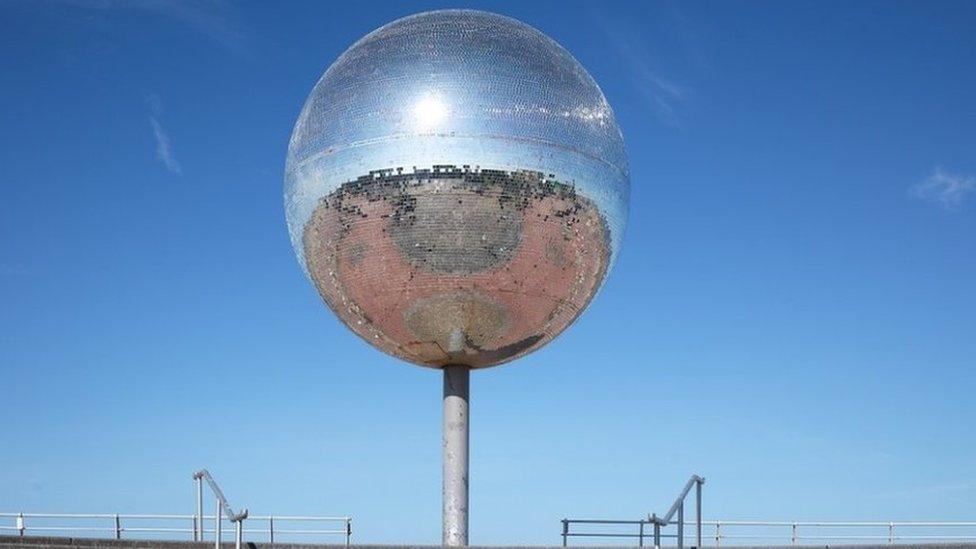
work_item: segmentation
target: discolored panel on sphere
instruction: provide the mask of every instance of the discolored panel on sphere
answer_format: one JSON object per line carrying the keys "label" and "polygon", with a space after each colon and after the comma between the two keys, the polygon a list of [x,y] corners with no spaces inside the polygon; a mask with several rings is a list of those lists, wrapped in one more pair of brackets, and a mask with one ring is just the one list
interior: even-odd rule
{"label": "discolored panel on sphere", "polygon": [[379,349],[417,364],[436,367],[452,364],[486,367],[512,360],[548,343],[576,319],[598,290],[617,252],[626,218],[629,182],[626,154],[613,113],[596,84],[570,54],[535,29],[509,18],[477,11],[451,10],[425,13],[398,20],[366,36],[344,53],[319,81],[302,110],[290,142],[285,187],[286,213],[295,250],[323,299],[349,328]]}
{"label": "discolored panel on sphere", "polygon": [[[437,171],[372,174],[346,184],[322,200],[304,234],[304,249],[315,286],[344,323],[380,349],[410,361],[433,366],[460,364],[481,367],[507,361],[537,348],[562,331],[583,310],[603,280],[610,258],[607,228],[596,206],[569,186],[549,180],[534,172],[467,171],[440,166]],[[473,223],[417,224],[418,213],[439,209],[447,217],[473,203],[479,215]],[[442,269],[456,242],[463,242],[457,269]],[[411,227],[409,240],[400,235],[405,227]]]}
{"label": "discolored panel on sphere", "polygon": [[400,250],[413,265],[438,273],[464,275],[486,270],[507,261],[519,244],[521,232],[521,217],[498,207],[497,197],[481,192],[458,193],[436,188],[416,188],[402,197],[393,216],[390,231]]}

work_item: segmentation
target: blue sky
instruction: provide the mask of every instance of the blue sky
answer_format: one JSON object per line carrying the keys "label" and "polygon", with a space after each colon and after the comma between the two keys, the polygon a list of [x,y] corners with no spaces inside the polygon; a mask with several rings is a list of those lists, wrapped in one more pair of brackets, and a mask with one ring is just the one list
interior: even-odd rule
{"label": "blue sky", "polygon": [[[705,518],[818,519],[972,519],[976,512],[976,128],[976,5],[967,2],[605,3],[486,2],[469,5],[516,17],[552,36],[589,68],[617,112],[632,161],[632,211],[620,258],[604,289],[578,323],[548,347],[518,363],[473,374],[471,541],[479,543],[555,543],[563,516],[633,517],[664,510],[690,473],[706,476]],[[352,514],[360,541],[438,542],[440,533],[440,381],[438,372],[397,363],[348,333],[322,304],[293,257],[284,221],[281,184],[288,138],[303,101],[323,70],[358,37],[399,16],[463,3],[218,3],[80,1],[0,3],[0,167],[0,511],[192,513],[192,471],[209,466],[233,501],[257,513]]]}

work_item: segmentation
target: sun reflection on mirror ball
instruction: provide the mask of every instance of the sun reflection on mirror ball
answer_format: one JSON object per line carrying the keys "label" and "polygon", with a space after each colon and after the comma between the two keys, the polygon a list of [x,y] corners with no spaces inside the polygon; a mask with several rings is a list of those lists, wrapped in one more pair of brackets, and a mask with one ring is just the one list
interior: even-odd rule
{"label": "sun reflection on mirror ball", "polygon": [[432,367],[456,364],[479,368],[504,363],[541,347],[563,331],[581,314],[600,287],[619,250],[629,197],[629,173],[625,147],[612,110],[591,76],[563,47],[533,28],[509,17],[469,10],[425,12],[389,23],[359,40],[337,59],[313,88],[297,120],[289,146],[285,179],[286,216],[295,252],[323,300],[350,329],[377,348],[412,363]]}

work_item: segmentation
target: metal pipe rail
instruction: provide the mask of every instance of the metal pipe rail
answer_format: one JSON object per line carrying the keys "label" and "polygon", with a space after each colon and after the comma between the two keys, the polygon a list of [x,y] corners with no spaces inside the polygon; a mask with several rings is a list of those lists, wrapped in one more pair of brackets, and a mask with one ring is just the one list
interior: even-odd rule
{"label": "metal pipe rail", "polygon": [[678,530],[676,535],[679,549],[683,549],[684,537],[684,502],[692,487],[696,487],[696,547],[701,547],[702,530],[701,489],[705,479],[697,475],[692,475],[669,510],[664,517],[659,519],[653,514],[649,517],[654,526],[654,549],[659,549],[661,536],[660,531],[661,526],[666,526],[672,523],[672,519],[676,512],[678,516],[677,525]]}
{"label": "metal pipe rail", "polygon": [[[831,542],[842,541],[860,543],[879,542],[891,545],[901,542],[976,541],[976,522],[953,521],[782,521],[720,520],[716,521],[702,521],[702,525],[714,528],[713,547],[720,547],[723,541],[732,540],[782,544],[788,541],[790,545],[796,545],[800,542]],[[636,539],[641,547],[645,538],[650,537],[644,530],[645,526],[656,524],[651,518],[640,520],[563,519],[562,543],[565,547],[570,537],[616,538]],[[598,526],[629,525],[637,527],[630,531],[570,532],[571,524],[588,524]],[[674,538],[680,547],[679,534],[661,535],[662,538]],[[667,523],[678,525],[676,520]],[[907,529],[916,533],[904,533]],[[961,533],[959,529],[969,529]]]}
{"label": "metal pipe rail", "polygon": [[[655,549],[660,549],[662,537],[676,539],[678,548],[683,549],[684,545],[684,510],[685,500],[693,487],[695,488],[696,504],[696,547],[702,547],[702,487],[706,480],[698,475],[692,475],[689,479],[668,511],[662,518],[653,513],[649,515],[647,520],[629,521],[623,520],[581,519],[562,519],[562,546],[567,546],[569,537],[599,537],[622,538],[638,538],[638,547],[643,547],[645,535],[645,524],[653,527],[653,539]],[[629,524],[638,526],[637,534],[617,533],[570,533],[571,524]],[[661,535],[661,528],[672,524],[677,525],[677,533],[672,535]],[[677,513],[677,520],[672,520]]]}
{"label": "metal pipe rail", "polygon": [[[218,528],[198,528],[198,524],[203,524],[208,520],[217,521],[217,515],[151,514],[116,514],[108,513],[92,514],[70,513],[0,513],[0,533],[9,532],[24,536],[34,533],[54,534],[58,533],[92,535],[106,534],[122,540],[124,533],[141,534],[164,534],[171,537],[177,534],[188,534],[192,540],[202,541],[204,534],[217,534]],[[254,528],[242,528],[241,534],[266,535],[272,544],[281,536],[344,535],[346,546],[350,545],[352,517],[274,515],[248,516],[248,524],[253,524]],[[282,523],[287,524],[292,522],[309,523],[338,523],[328,529],[317,528],[281,527]],[[75,526],[64,522],[74,522]]]}
{"label": "metal pipe rail", "polygon": [[[678,539],[678,549],[683,549],[685,544],[685,500],[693,487],[695,488],[695,533],[696,547],[701,547],[701,529],[702,525],[701,514],[701,488],[706,479],[692,474],[671,506],[662,518],[653,513],[647,516],[647,520],[629,521],[585,519],[563,519],[563,547],[567,547],[568,537],[585,535],[589,537],[637,537],[639,547],[644,547],[644,525],[649,524],[654,530],[654,549],[661,549],[661,527],[673,524],[678,524],[678,533],[674,535],[666,535],[662,537],[672,537]],[[636,536],[628,534],[570,534],[569,529],[570,524],[636,524],[640,527]],[[679,515],[677,521],[672,520],[675,514]]]}
{"label": "metal pipe rail", "polygon": [[235,549],[241,549],[243,538],[243,521],[249,516],[246,508],[240,513],[235,513],[225,497],[222,491],[210,473],[205,468],[193,474],[197,487],[197,521],[195,521],[194,541],[202,541],[203,533],[203,484],[205,480],[216,498],[215,511],[215,549],[220,549],[221,537],[221,517],[225,514],[235,525]]}

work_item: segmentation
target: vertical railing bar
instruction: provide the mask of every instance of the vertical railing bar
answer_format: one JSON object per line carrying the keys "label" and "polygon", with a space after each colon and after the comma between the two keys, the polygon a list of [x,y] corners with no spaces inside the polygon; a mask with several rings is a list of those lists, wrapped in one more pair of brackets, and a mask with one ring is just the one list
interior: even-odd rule
{"label": "vertical railing bar", "polygon": [[197,486],[197,518],[195,522],[197,529],[194,533],[194,541],[203,541],[204,537],[203,532],[204,528],[203,511],[203,480],[202,475],[194,475]]}
{"label": "vertical railing bar", "polygon": [[796,545],[797,535],[797,524],[794,522],[791,527],[791,545]]}
{"label": "vertical railing bar", "polygon": [[121,539],[121,525],[120,518],[118,514],[115,514],[114,521],[115,521],[115,525],[116,539],[119,540]]}
{"label": "vertical railing bar", "polygon": [[345,518],[346,529],[346,533],[345,546],[349,547],[351,541],[351,537],[352,531],[351,524],[352,518]]}
{"label": "vertical railing bar", "polygon": [[221,525],[222,512],[220,498],[216,499],[215,524],[215,549],[220,549],[222,523]]}
{"label": "vertical railing bar", "polygon": [[642,519],[639,523],[639,542],[638,546],[643,548],[644,526],[644,522]]}
{"label": "vertical railing bar", "polygon": [[893,522],[889,522],[888,539],[888,545],[893,544],[894,538],[893,532],[894,528],[894,526]]}
{"label": "vertical railing bar", "polygon": [[651,519],[654,524],[654,545],[655,549],[660,549],[660,521],[657,519],[656,514],[652,514]]}
{"label": "vertical railing bar", "polygon": [[568,528],[569,522],[565,517],[562,521],[562,546],[565,547],[567,546]]}
{"label": "vertical railing bar", "polygon": [[716,547],[721,547],[721,523],[717,522],[716,521],[715,528],[715,533]]}
{"label": "vertical railing bar", "polygon": [[678,509],[678,530],[677,534],[678,542],[678,549],[683,549],[684,545],[684,501],[683,499]]}
{"label": "vertical railing bar", "polygon": [[702,482],[700,479],[696,484],[696,548],[701,549],[702,545]]}
{"label": "vertical railing bar", "polygon": [[274,538],[274,518],[273,516],[269,516],[269,527],[270,539],[270,543],[273,544],[275,543]]}

